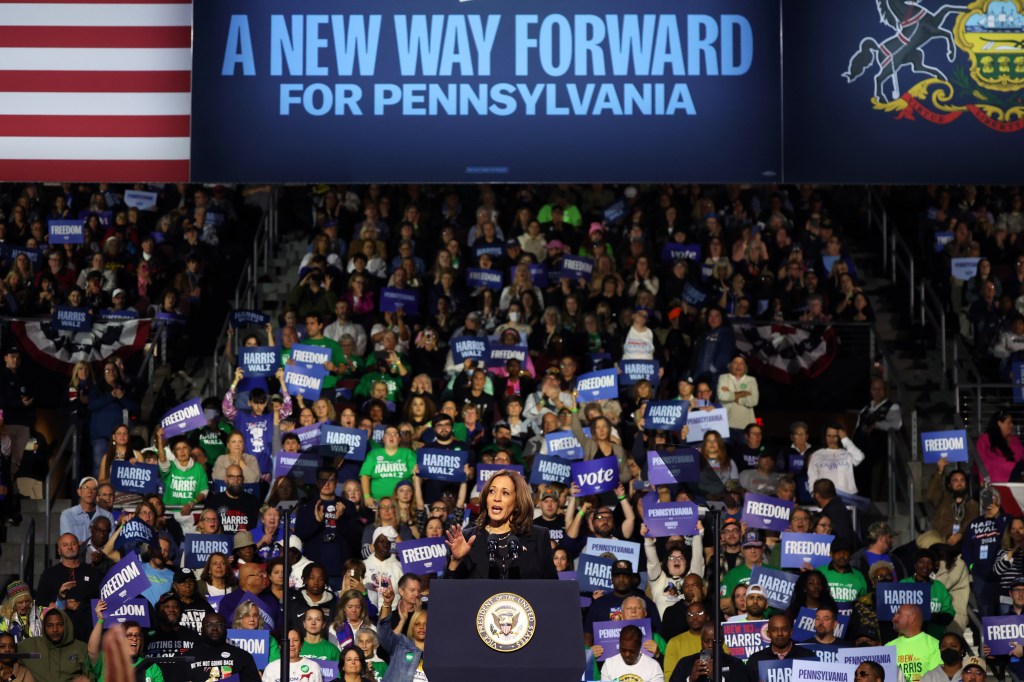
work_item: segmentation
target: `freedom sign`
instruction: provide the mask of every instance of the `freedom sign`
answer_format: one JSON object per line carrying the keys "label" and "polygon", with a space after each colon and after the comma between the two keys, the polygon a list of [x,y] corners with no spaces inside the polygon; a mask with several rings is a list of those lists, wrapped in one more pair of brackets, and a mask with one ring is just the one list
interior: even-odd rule
{"label": "freedom sign", "polygon": [[831,560],[831,544],[834,539],[834,535],[786,532],[782,532],[778,546],[781,550],[779,566],[783,568],[803,568],[806,563],[816,568],[827,565]]}
{"label": "freedom sign", "polygon": [[184,562],[184,567],[195,569],[202,568],[212,553],[221,553],[231,557],[233,546],[233,536],[229,534],[186,534],[183,542]]}
{"label": "freedom sign", "polygon": [[790,605],[795,584],[799,576],[781,571],[765,568],[761,566],[756,566],[752,570],[748,585],[759,585],[764,589],[769,606],[778,609],[786,609]]}
{"label": "freedom sign", "polygon": [[618,370],[613,369],[600,370],[588,373],[578,377],[576,386],[577,400],[582,401],[613,400],[618,398]]}
{"label": "freedom sign", "polygon": [[398,542],[396,546],[397,558],[401,564],[403,573],[412,573],[416,575],[425,575],[430,574],[439,575],[443,573],[448,556],[448,551],[444,537],[438,537]]}
{"label": "freedom sign", "polygon": [[610,538],[598,538],[591,536],[587,540],[582,554],[597,556],[611,553],[617,560],[628,559],[634,572],[639,572],[639,565],[641,546],[640,542],[635,542]]}
{"label": "freedom sign", "polygon": [[534,460],[529,481],[531,485],[537,485],[555,483],[568,486],[572,480],[571,461],[559,457],[549,456],[537,456]]}
{"label": "freedom sign", "polygon": [[649,537],[666,537],[674,535],[692,536],[697,534],[698,508],[693,502],[677,502],[661,503],[644,506],[644,515]]}
{"label": "freedom sign", "polygon": [[600,590],[609,591],[614,589],[612,584],[611,571],[614,561],[608,558],[586,554],[581,554],[578,560],[576,572],[576,578],[579,584],[580,593],[590,593]]}
{"label": "freedom sign", "polygon": [[239,647],[246,651],[252,656],[257,668],[261,670],[267,668],[269,657],[269,644],[270,632],[266,630],[228,629],[226,638],[229,643]]}
{"label": "freedom sign", "polygon": [[897,650],[895,646],[876,646],[874,647],[845,647],[839,649],[837,659],[840,664],[851,665],[855,668],[865,661],[872,661],[881,665],[885,672],[885,680],[899,680],[903,679],[897,664]]}
{"label": "freedom sign", "polygon": [[290,395],[301,395],[306,400],[314,400],[318,398],[322,389],[323,381],[328,371],[322,366],[310,368],[294,365],[288,365],[285,369],[285,383]]}
{"label": "freedom sign", "polygon": [[[136,621],[142,627],[147,629],[150,625],[150,604],[145,598],[135,598],[127,601],[115,612],[111,612],[109,608],[104,613],[104,630],[116,624],[121,624],[129,620]],[[99,600],[93,598],[90,610],[93,627],[97,621],[95,610]]]}
{"label": "freedom sign", "polygon": [[574,462],[570,465],[572,473],[572,482],[579,486],[577,497],[599,494],[613,490],[619,485],[618,462],[616,457],[612,456],[585,461]]}
{"label": "freedom sign", "polygon": [[87,308],[82,307],[62,306],[58,306],[53,312],[51,324],[53,328],[64,331],[71,331],[75,332],[88,331],[92,328],[92,316]]}
{"label": "freedom sign", "polygon": [[[793,625],[793,641],[802,642],[810,640],[815,637],[815,624],[816,610],[809,607],[802,607],[798,613],[797,617]],[[843,638],[850,619],[850,615],[837,615],[836,626],[833,634],[839,639]]]}
{"label": "freedom sign", "polygon": [[272,377],[280,366],[278,347],[244,347],[239,350],[239,367],[243,369],[245,377]]}
{"label": "freedom sign", "polygon": [[951,273],[953,278],[960,281],[967,281],[975,277],[977,273],[980,258],[975,257],[969,258],[951,258]]}
{"label": "freedom sign", "polygon": [[1024,616],[1012,615],[1005,616],[987,617],[982,618],[983,642],[990,647],[992,655],[1010,655],[1014,643],[1024,645]]}
{"label": "freedom sign", "polygon": [[203,428],[207,423],[201,405],[201,399],[197,397],[181,404],[169,411],[162,419],[160,425],[164,431],[163,437],[165,441],[193,430]]}
{"label": "freedom sign", "polygon": [[748,493],[745,497],[742,519],[750,529],[758,529],[784,532],[789,526],[789,522],[794,506],[794,502],[781,500],[770,496]]}
{"label": "freedom sign", "polygon": [[594,262],[592,258],[582,256],[566,255],[562,259],[561,270],[557,276],[561,279],[569,279],[573,281],[580,279],[590,281],[592,274]]}
{"label": "freedom sign", "polygon": [[503,276],[500,270],[480,268],[468,268],[466,272],[467,278],[467,285],[471,287],[476,287],[487,288],[500,291],[503,287]]}
{"label": "freedom sign", "polygon": [[687,442],[695,442],[703,440],[705,434],[709,431],[714,431],[727,441],[729,437],[729,429],[727,412],[724,407],[707,410],[696,409],[691,411],[688,418],[689,430],[687,436]]}
{"label": "freedom sign", "polygon": [[831,662],[827,663],[814,659],[793,659],[791,682],[820,682],[825,679],[834,682],[855,682],[855,666]]}
{"label": "freedom sign", "polygon": [[142,464],[134,464],[123,461],[113,461],[111,468],[110,481],[116,492],[134,493],[142,495],[158,493],[161,482],[158,465]]}
{"label": "freedom sign", "polygon": [[52,219],[48,221],[48,241],[51,245],[56,244],[80,244],[84,243],[84,223],[80,220],[56,219]]}
{"label": "freedom sign", "polygon": [[491,367],[503,367],[509,359],[516,359],[524,366],[528,355],[528,349],[525,344],[505,345],[494,343],[488,345],[486,360],[486,364]]}
{"label": "freedom sign", "polygon": [[134,190],[125,190],[123,200],[126,206],[136,208],[140,210],[148,210],[155,209],[157,205],[158,193],[154,191]]}
{"label": "freedom sign", "polygon": [[480,464],[476,466],[477,483],[474,494],[479,495],[482,491],[483,487],[490,478],[497,473],[503,470],[515,471],[524,477],[524,468],[522,465],[510,464],[506,465],[484,464]]}
{"label": "freedom sign", "polygon": [[901,605],[916,605],[921,609],[923,622],[927,623],[931,614],[930,596],[931,585],[926,583],[904,582],[894,582],[892,583],[879,583],[876,587],[876,601],[878,620],[883,621],[891,621]]}
{"label": "freedom sign", "polygon": [[488,356],[489,342],[486,337],[466,336],[453,338],[449,345],[451,350],[453,362],[457,364],[463,363],[468,359],[476,361],[483,360]]}
{"label": "freedom sign", "polygon": [[469,452],[465,450],[452,450],[434,447],[423,447],[416,451],[417,464],[419,468],[419,476],[426,479],[458,483],[465,482],[467,478],[464,468],[468,461]]}
{"label": "freedom sign", "polygon": [[109,613],[115,613],[132,600],[140,595],[151,586],[151,581],[144,571],[137,552],[131,551],[108,571],[100,590],[100,599],[106,601]]}
{"label": "freedom sign", "polygon": [[414,316],[418,314],[420,299],[418,290],[412,289],[402,289],[390,287],[386,287],[381,290],[379,310],[382,312],[402,312],[408,315]]}
{"label": "freedom sign", "polygon": [[689,404],[683,401],[651,401],[646,404],[643,415],[644,423],[644,429],[648,431],[656,430],[675,431],[681,430],[683,426],[687,425]]}
{"label": "freedom sign", "polygon": [[556,456],[566,460],[582,460],[585,454],[581,444],[574,434],[570,431],[563,430],[561,431],[556,431],[545,434],[545,442],[549,456]]}
{"label": "freedom sign", "polygon": [[683,447],[673,450],[647,451],[647,476],[650,483],[656,485],[674,485],[678,483],[700,481],[700,453],[696,448]]}
{"label": "freedom sign", "polygon": [[308,369],[320,368],[325,369],[326,363],[330,362],[332,353],[331,349],[321,346],[301,344],[295,343],[292,347],[289,365],[296,365]]}
{"label": "freedom sign", "polygon": [[[642,643],[653,640],[653,632],[650,618],[643,619],[607,621],[594,622],[592,627],[594,645],[601,645],[604,649],[602,656],[596,660],[605,661],[619,653],[619,643],[620,633],[623,628],[632,625],[640,628],[643,636]],[[645,648],[641,647],[641,653],[652,656]]]}
{"label": "freedom sign", "polygon": [[659,373],[660,365],[657,360],[624,360],[619,363],[619,368],[621,371],[619,378],[619,383],[623,386],[631,386],[641,380],[645,379],[649,381],[653,387],[657,387],[660,379]]}
{"label": "freedom sign", "polygon": [[966,429],[937,432],[923,432],[921,436],[923,459],[925,463],[936,463],[940,459],[944,458],[949,462],[968,462],[967,437]]}
{"label": "freedom sign", "polygon": [[281,476],[290,475],[300,482],[305,484],[316,485],[317,481],[316,474],[321,462],[321,458],[318,452],[316,450],[309,452],[301,452],[295,453],[280,451],[275,454],[273,461],[273,475],[275,479]]}
{"label": "freedom sign", "polygon": [[768,620],[758,620],[756,621],[726,622],[721,624],[723,641],[730,654],[745,661],[754,653],[768,646],[770,642],[766,632]]}
{"label": "freedom sign", "polygon": [[364,461],[366,457],[368,436],[365,430],[360,429],[343,427],[326,423],[321,426],[320,443],[320,451],[322,456],[339,457],[344,457],[346,461]]}

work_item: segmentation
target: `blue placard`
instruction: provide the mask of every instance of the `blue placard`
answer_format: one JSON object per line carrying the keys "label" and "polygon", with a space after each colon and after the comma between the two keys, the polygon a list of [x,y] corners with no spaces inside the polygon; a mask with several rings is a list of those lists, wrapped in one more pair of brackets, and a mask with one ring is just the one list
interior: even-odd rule
{"label": "blue placard", "polygon": [[477,483],[474,490],[474,494],[479,495],[482,491],[484,485],[493,475],[500,471],[505,470],[514,471],[524,476],[524,467],[521,465],[511,464],[507,465],[485,464],[478,464],[476,467],[476,473]]}
{"label": "blue placard", "polygon": [[123,461],[114,461],[111,466],[110,482],[116,492],[134,493],[142,495],[159,493],[161,481],[158,465],[144,464],[135,464]]}
{"label": "blue placard", "polygon": [[140,595],[151,586],[151,582],[145,571],[137,553],[132,550],[108,571],[100,588],[100,599],[106,601],[108,612],[112,613],[116,612],[133,599]]}
{"label": "blue placard", "polygon": [[32,264],[34,268],[38,268],[41,260],[41,249],[16,246],[9,246],[9,258],[13,261],[20,255],[25,255]]}
{"label": "blue placard", "polygon": [[845,505],[850,506],[860,511],[865,512],[869,511],[871,507],[871,500],[863,496],[848,493],[841,491],[837,491],[837,495],[844,504]]}
{"label": "blue placard", "polygon": [[588,373],[578,377],[576,387],[578,401],[614,400],[618,398],[618,369],[612,368]]}
{"label": "blue placard", "polygon": [[[815,637],[814,624],[816,613],[815,609],[808,607],[802,607],[799,612],[793,626],[793,640],[797,642],[802,642],[810,640]],[[850,615],[837,615],[836,626],[834,633],[837,638],[842,639],[844,636],[850,619]]]}
{"label": "blue placard", "polygon": [[1010,655],[1013,644],[1024,644],[1024,616],[1012,615],[1005,616],[982,617],[982,637],[984,644],[991,647],[991,655]]}
{"label": "blue placard", "polygon": [[235,310],[230,313],[229,322],[230,326],[237,328],[248,326],[264,327],[270,322],[270,318],[269,314],[256,310],[243,309],[239,310]]}
{"label": "blue placard", "polygon": [[875,647],[855,647],[841,648],[838,653],[837,660],[840,664],[856,666],[865,661],[873,661],[881,665],[885,672],[885,679],[899,681],[904,679],[898,665],[898,655],[896,646],[877,646]]}
{"label": "blue placard", "polygon": [[81,220],[51,219],[48,222],[48,243],[52,245],[55,244],[80,244],[84,243],[84,224]]}
{"label": "blue placard", "polygon": [[831,560],[831,544],[834,539],[833,535],[805,533],[782,532],[778,546],[781,550],[779,565],[783,568],[803,568],[805,563],[817,568],[827,565]]}
{"label": "blue placard", "polygon": [[110,226],[112,222],[112,211],[94,211],[90,209],[81,209],[78,214],[78,217],[84,221],[94,215],[97,217],[99,225],[105,228]]}
{"label": "blue placard", "polygon": [[381,312],[396,312],[401,310],[407,315],[414,316],[418,314],[420,298],[418,290],[412,289],[402,289],[388,287],[381,289],[380,296],[380,303],[379,308]]}
{"label": "blue placard", "polygon": [[634,572],[639,572],[640,565],[641,543],[627,540],[621,540],[613,538],[600,538],[589,536],[582,553],[597,556],[605,554],[612,554],[616,560],[629,560]]}
{"label": "blue placard", "polygon": [[836,256],[822,255],[822,260],[823,268],[826,274],[827,275],[831,274],[834,265],[839,259],[840,261],[841,256]]}
{"label": "blue placard", "polygon": [[646,404],[643,415],[644,429],[650,431],[654,430],[679,431],[688,423],[688,414],[689,404],[683,401],[651,401]]}
{"label": "blue placard", "polygon": [[601,457],[593,460],[573,462],[571,466],[572,474],[572,482],[579,486],[579,492],[577,497],[599,494],[613,490],[619,485],[618,462],[615,456]]}
{"label": "blue placard", "polygon": [[879,583],[876,587],[876,595],[877,615],[879,621],[891,621],[900,606],[905,604],[918,606],[922,612],[923,622],[927,623],[931,614],[931,585],[927,583],[909,583],[895,582],[893,583]]}
{"label": "blue placard", "polygon": [[91,330],[92,326],[92,316],[89,310],[84,307],[58,306],[54,311],[51,324],[56,329],[65,331],[84,332]]}
{"label": "blue placard", "polygon": [[954,237],[954,233],[951,231],[936,231],[934,234],[934,248],[936,253],[941,253],[947,244],[953,241]]}
{"label": "blue placard", "polygon": [[793,659],[784,659],[782,660],[764,660],[758,661],[759,682],[791,682],[791,678]]}
{"label": "blue placard", "polygon": [[184,316],[174,313],[159,311],[155,317],[156,320],[165,324],[185,324],[186,321]]}
{"label": "blue placard", "polygon": [[491,343],[488,348],[486,362],[487,366],[492,367],[504,367],[505,363],[510,359],[516,359],[520,361],[521,366],[525,366],[526,359],[528,355],[528,349],[525,344],[505,345],[495,343]]}
{"label": "blue placard", "polygon": [[678,260],[682,260],[694,262],[699,262],[701,257],[701,249],[699,245],[695,244],[667,242],[662,246],[661,257],[662,262],[673,262]]}
{"label": "blue placard", "polygon": [[645,504],[644,509],[644,515],[649,537],[667,537],[675,535],[692,536],[697,534],[698,508],[693,502],[668,502],[667,503]]}
{"label": "blue placard", "polygon": [[657,387],[659,383],[660,379],[659,373],[660,365],[657,360],[624,360],[619,363],[619,368],[621,372],[619,379],[620,386],[631,386],[643,379],[648,380],[653,387]]}
{"label": "blue placard", "polygon": [[475,259],[477,262],[482,255],[488,255],[494,258],[500,258],[504,253],[504,242],[500,243],[494,243],[490,244],[486,243],[480,243],[474,246],[473,248]]}
{"label": "blue placard", "polygon": [[125,190],[123,200],[126,206],[135,208],[146,211],[155,209],[157,207],[158,193],[153,191],[135,190]]}
{"label": "blue placard", "polygon": [[599,590],[610,591],[614,589],[611,578],[611,569],[614,561],[609,558],[585,554],[580,554],[576,570],[576,576],[581,593],[591,593]]}
{"label": "blue placard", "polygon": [[749,529],[756,529],[776,531],[783,531],[787,529],[794,506],[794,502],[781,500],[770,496],[748,493],[744,499],[742,519]]}
{"label": "blue placard", "polygon": [[[150,628],[150,603],[144,598],[135,598],[127,601],[115,612],[111,612],[109,608],[104,613],[104,629],[108,629],[114,625],[123,623],[130,620],[137,622],[143,628]],[[94,627],[97,621],[95,609],[99,599],[91,599],[90,613]]]}
{"label": "blue placard", "polygon": [[166,441],[174,437],[205,426],[207,422],[201,406],[201,399],[197,397],[178,405],[166,414],[159,424],[164,430],[163,439]]}
{"label": "blue placard", "polygon": [[434,447],[424,447],[418,449],[416,453],[417,463],[419,467],[419,475],[423,478],[442,481],[459,483],[467,481],[464,468],[468,461],[468,450],[451,450]]}
{"label": "blue placard", "polygon": [[322,368],[331,361],[332,352],[330,348],[319,346],[300,344],[293,344],[289,360],[289,365],[294,365],[308,369],[312,369],[317,367]]}
{"label": "blue placard", "polygon": [[281,451],[275,454],[273,461],[273,475],[275,479],[280,476],[290,475],[301,483],[316,485],[317,481],[317,470],[321,463],[321,458],[318,452],[306,452],[292,453]]}
{"label": "blue placard", "polygon": [[243,369],[246,377],[266,377],[273,376],[280,365],[278,347],[244,347],[239,350],[238,361],[239,367]]}
{"label": "blue placard", "polygon": [[647,451],[647,475],[650,483],[656,485],[674,485],[678,483],[697,482],[701,481],[700,466],[700,453],[696,448],[680,447],[674,450]]}
{"label": "blue placard", "polygon": [[594,262],[592,258],[581,256],[566,255],[563,258],[560,271],[557,277],[573,280],[582,279],[586,281],[590,281],[592,275]]}
{"label": "blue placard", "polygon": [[138,319],[139,316],[137,311],[133,309],[118,310],[108,309],[102,309],[97,313],[96,322],[125,321]]}
{"label": "blue placard", "polygon": [[769,606],[778,609],[786,609],[790,604],[798,575],[766,568],[762,566],[755,566],[752,570],[749,582],[750,585],[759,585],[764,589]]}
{"label": "blue placard", "polygon": [[582,460],[585,454],[582,446],[579,441],[572,432],[563,430],[547,433],[544,437],[548,455],[560,458],[564,460]]}
{"label": "blue placard", "polygon": [[529,481],[531,485],[538,485],[552,483],[556,483],[568,486],[572,479],[571,461],[563,458],[552,456],[537,456],[534,460]]}
{"label": "blue placard", "polygon": [[340,678],[341,676],[339,669],[339,662],[334,661],[314,659],[320,669],[322,681],[332,681]]}
{"label": "blue placard", "polygon": [[325,423],[321,426],[320,447],[322,455],[336,457],[344,457],[346,461],[356,462],[365,460],[369,435],[363,429],[348,428]]}
{"label": "blue placard", "polygon": [[[532,284],[537,287],[545,289],[548,285],[548,277],[546,265],[542,263],[529,263],[528,265]],[[508,271],[508,281],[513,282],[515,277],[516,266],[511,266]]]}
{"label": "blue placard", "polygon": [[[227,488],[227,484],[225,480],[215,480],[210,480],[210,488],[213,493],[221,493],[225,492]],[[260,496],[260,483],[243,483],[243,492],[258,497]]]}
{"label": "blue placard", "polygon": [[770,642],[767,633],[767,620],[728,622],[722,624],[722,636],[724,645],[728,648],[729,654],[745,661],[754,653],[768,646]]}
{"label": "blue placard", "polygon": [[709,410],[694,409],[689,413],[688,422],[689,429],[687,435],[687,442],[695,442],[703,440],[705,434],[709,431],[716,431],[724,440],[729,440],[729,428],[727,411],[722,407]]}
{"label": "blue placard", "polygon": [[154,529],[139,518],[132,518],[123,525],[120,532],[115,539],[114,546],[118,551],[124,552],[126,549],[139,547],[140,545],[152,543],[156,537],[156,533]]}
{"label": "blue placard", "polygon": [[955,258],[951,259],[951,274],[954,279],[961,281],[967,281],[975,277],[977,273],[978,265],[981,259],[978,257],[970,258]]}
{"label": "blue placard", "polygon": [[290,433],[299,439],[300,449],[303,453],[320,445],[320,440],[322,424],[315,423],[310,425],[293,429]]}
{"label": "blue placard", "polygon": [[1012,398],[1014,404],[1024,403],[1024,362],[1014,361],[1011,366]]}
{"label": "blue placard", "polygon": [[706,304],[709,295],[700,287],[690,282],[686,282],[683,286],[681,296],[684,302],[693,307],[700,308]]}
{"label": "blue placard", "polygon": [[264,670],[268,665],[270,645],[270,632],[266,630],[249,630],[228,628],[226,636],[227,642],[243,649],[251,655],[257,669]]}
{"label": "blue placard", "polygon": [[412,573],[416,575],[434,574],[439,576],[443,573],[448,556],[448,549],[444,537],[438,537],[398,542],[395,551],[397,558],[401,564],[403,573]]}
{"label": "blue placard", "polygon": [[936,463],[940,459],[944,458],[949,462],[968,462],[967,434],[965,430],[952,430],[937,432],[922,432],[921,437],[923,459],[925,463]]}
{"label": "blue placard", "polygon": [[324,367],[308,368],[296,365],[290,365],[285,368],[285,383],[290,395],[302,395],[305,400],[310,401],[319,398],[324,378],[326,377],[327,371]]}
{"label": "blue placard", "polygon": [[501,270],[477,268],[467,268],[467,285],[470,287],[482,287],[500,291],[503,287],[503,278]]}
{"label": "blue placard", "polygon": [[[619,653],[619,642],[621,629],[631,625],[638,627],[643,634],[642,643],[653,640],[653,632],[650,619],[602,621],[593,623],[592,631],[594,645],[603,647],[603,655],[596,660],[605,661]],[[654,656],[645,648],[641,647],[641,652],[648,656]]]}
{"label": "blue placard", "polygon": [[464,336],[453,338],[449,345],[451,350],[453,362],[457,364],[463,364],[467,359],[476,360],[483,360],[487,358],[489,347],[489,340],[485,337]]}
{"label": "blue placard", "polygon": [[229,557],[233,554],[233,536],[228,534],[189,534],[184,537],[182,549],[184,556],[184,567],[195,569],[202,568],[212,553],[222,553]]}

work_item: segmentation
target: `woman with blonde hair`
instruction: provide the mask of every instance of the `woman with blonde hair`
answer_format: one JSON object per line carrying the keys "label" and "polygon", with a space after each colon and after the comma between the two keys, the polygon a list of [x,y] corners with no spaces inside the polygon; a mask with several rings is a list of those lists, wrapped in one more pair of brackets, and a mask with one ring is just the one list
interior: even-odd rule
{"label": "woman with blonde hair", "polygon": [[[232,613],[231,628],[247,630],[269,630],[257,604],[252,599],[243,599]],[[268,651],[270,661],[277,661],[281,656],[280,648],[275,639],[271,636]]]}
{"label": "woman with blonde hair", "polygon": [[355,633],[362,627],[375,628],[371,619],[367,600],[361,590],[350,589],[342,593],[338,600],[338,607],[335,614],[334,619],[329,628],[329,641],[337,645],[340,649],[355,643]]}
{"label": "woman with blonde hair", "polygon": [[42,622],[41,615],[43,608],[36,606],[28,584],[20,580],[15,580],[8,585],[5,598],[0,607],[0,633],[7,633],[13,635],[16,643],[28,637],[38,636],[42,634]]}

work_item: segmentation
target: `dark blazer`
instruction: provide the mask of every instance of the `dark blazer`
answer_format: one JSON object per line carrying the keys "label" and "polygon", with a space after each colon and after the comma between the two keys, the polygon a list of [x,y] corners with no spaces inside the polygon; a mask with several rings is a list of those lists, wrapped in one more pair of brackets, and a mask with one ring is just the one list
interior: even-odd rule
{"label": "dark blazer", "polygon": [[[520,579],[557,579],[557,574],[553,562],[553,551],[551,547],[548,529],[534,524],[528,534],[517,536],[520,543],[518,567],[518,576],[512,575]],[[472,528],[462,531],[467,541],[474,535],[478,536],[468,555],[464,557],[455,571],[451,571],[446,567],[444,577],[451,578],[491,579],[487,545],[488,532]]]}

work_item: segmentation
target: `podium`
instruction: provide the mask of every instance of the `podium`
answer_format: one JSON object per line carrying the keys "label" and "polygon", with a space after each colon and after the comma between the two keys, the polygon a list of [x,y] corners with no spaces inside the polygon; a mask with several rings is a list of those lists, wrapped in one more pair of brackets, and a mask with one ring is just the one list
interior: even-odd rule
{"label": "podium", "polygon": [[428,626],[425,644],[424,671],[431,682],[464,682],[468,679],[482,679],[488,682],[521,682],[533,679],[548,682],[579,682],[583,677],[585,661],[578,583],[574,581],[539,580],[436,580],[431,583]]}

